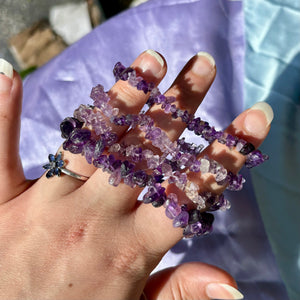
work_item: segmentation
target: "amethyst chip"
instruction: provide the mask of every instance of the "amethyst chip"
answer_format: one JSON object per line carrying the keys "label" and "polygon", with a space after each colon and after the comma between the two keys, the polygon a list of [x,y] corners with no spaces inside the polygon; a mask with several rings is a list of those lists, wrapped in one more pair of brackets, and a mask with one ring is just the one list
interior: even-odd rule
{"label": "amethyst chip", "polygon": [[81,122],[77,119],[73,117],[67,117],[61,122],[60,126],[61,134],[62,138],[63,138],[67,139],[75,128],[82,128],[83,124],[83,122]]}

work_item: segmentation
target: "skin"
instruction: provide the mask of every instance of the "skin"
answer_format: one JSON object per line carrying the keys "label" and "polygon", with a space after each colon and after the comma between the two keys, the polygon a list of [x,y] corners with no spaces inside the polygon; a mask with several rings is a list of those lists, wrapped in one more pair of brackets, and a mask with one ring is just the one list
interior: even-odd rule
{"label": "skin", "polygon": [[[0,299],[139,299],[144,289],[147,299],[209,299],[205,292],[205,285],[211,282],[226,283],[236,288],[235,280],[227,273],[215,267],[197,262],[186,264],[160,272],[149,278],[150,274],[166,252],[182,238],[182,229],[173,229],[171,220],[165,217],[163,209],[137,203],[136,199],[140,191],[121,184],[116,188],[107,183],[108,175],[86,163],[82,156],[64,153],[64,158],[69,161],[68,168],[76,172],[90,177],[88,181],[83,182],[67,176],[55,177],[49,181],[45,176],[33,181],[26,180],[18,153],[20,120],[22,97],[22,84],[19,75],[15,72],[12,80],[0,74],[0,167]],[[201,103],[216,75],[216,68],[210,66],[206,58],[195,56],[187,63],[165,95],[176,95],[177,101],[176,105],[193,113]],[[242,112],[228,128],[229,132],[245,138],[258,147],[267,135],[269,128],[266,118],[259,110],[251,111],[245,128],[244,122],[249,111]],[[120,108],[121,113],[137,113],[147,100],[147,95],[129,86],[127,82],[118,81],[109,92],[112,99],[112,104]],[[149,81],[157,84],[164,78],[167,68],[165,60],[162,66],[149,53],[143,52],[131,65]],[[214,143],[204,152],[212,156],[229,169],[237,173],[244,163],[244,157],[235,151],[230,151],[218,143]],[[152,108],[149,113],[158,125],[166,131],[170,139],[176,140],[184,129],[182,123],[162,116],[162,112],[157,108]],[[143,143],[145,147],[150,147],[136,131],[125,134],[125,128],[117,127],[113,129],[118,135],[120,140],[130,143],[134,140]],[[216,189],[209,180],[194,176],[193,179],[200,184],[202,189]],[[250,126],[249,122],[254,124],[261,123],[263,126]],[[141,69],[140,64],[148,65],[146,69]]]}

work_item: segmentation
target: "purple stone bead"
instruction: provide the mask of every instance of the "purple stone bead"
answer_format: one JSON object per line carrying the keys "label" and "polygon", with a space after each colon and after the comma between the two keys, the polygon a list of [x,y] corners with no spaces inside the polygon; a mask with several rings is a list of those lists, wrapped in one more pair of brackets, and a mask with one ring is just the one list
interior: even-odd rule
{"label": "purple stone bead", "polygon": [[216,138],[217,131],[216,131],[214,127],[209,127],[209,125],[207,125],[203,130],[202,132],[202,136],[204,139],[210,143],[212,143]]}
{"label": "purple stone bead", "polygon": [[246,155],[250,153],[255,150],[255,149],[254,145],[250,143],[246,143],[239,152],[244,155]]}
{"label": "purple stone bead", "polygon": [[212,225],[214,221],[214,215],[210,213],[203,212],[202,214],[201,212],[201,219],[200,221],[202,225],[202,230],[201,234],[206,234],[211,232],[213,227],[212,226]]}
{"label": "purple stone bead", "polygon": [[121,165],[120,169],[121,171],[121,175],[123,178],[128,176],[129,175],[133,173],[134,165],[132,164],[128,161],[124,161]]}
{"label": "purple stone bead", "polygon": [[94,157],[95,148],[96,144],[96,141],[91,140],[83,146],[83,152],[88,163],[91,164]]}
{"label": "purple stone bead", "polygon": [[187,110],[185,110],[182,115],[181,118],[183,122],[187,124],[189,123],[191,119],[193,119],[192,115],[189,114]]}
{"label": "purple stone bead", "polygon": [[120,169],[121,165],[122,165],[122,161],[118,159],[119,160],[114,160],[114,161],[111,165],[113,169],[113,170],[117,170]]}
{"label": "purple stone bead", "polygon": [[187,213],[189,213],[189,217],[188,224],[192,224],[197,222],[199,221],[200,213],[198,210],[194,209],[191,210]]}
{"label": "purple stone bead", "polygon": [[97,107],[101,108],[103,104],[107,104],[108,103],[110,99],[108,95],[104,90],[104,88],[101,84],[98,85],[94,87],[93,88],[90,95],[90,98],[94,100],[94,105]]}
{"label": "purple stone bead", "polygon": [[160,191],[160,184],[155,184],[154,186],[150,186],[148,191],[144,194],[143,198],[143,202],[147,204],[147,203],[151,203],[159,199],[162,194],[163,196],[164,188],[163,191]]}
{"label": "purple stone bead", "polygon": [[72,143],[79,146],[82,146],[87,143],[90,139],[91,135],[91,131],[87,129],[83,129],[75,128],[72,132],[69,138]]}
{"label": "purple stone bead", "polygon": [[66,140],[63,144],[63,149],[70,152],[74,154],[80,154],[83,150],[83,145],[75,145],[72,141],[68,139],[69,140]]}
{"label": "purple stone bead", "polygon": [[159,207],[163,205],[164,205],[165,201],[166,201],[166,197],[162,196],[160,197],[156,200],[151,203],[154,207]]}
{"label": "purple stone bead", "polygon": [[239,151],[248,143],[244,140],[242,139],[239,139],[236,145],[236,151],[240,152]]}
{"label": "purple stone bead", "polygon": [[191,238],[195,236],[201,235],[202,233],[202,224],[200,222],[196,222],[192,224],[190,224],[184,228],[183,235],[186,238]]}
{"label": "purple stone bead", "polygon": [[148,86],[148,84],[145,80],[141,80],[137,85],[138,86],[136,86],[138,90],[142,90],[146,95],[149,91]]}
{"label": "purple stone bead", "polygon": [[226,146],[230,148],[230,149],[236,146],[237,142],[237,138],[229,134],[228,134],[226,138]]}
{"label": "purple stone bead", "polygon": [[121,62],[117,62],[114,67],[113,72],[116,82],[117,81],[119,80],[122,73],[126,68]]}
{"label": "purple stone bead", "polygon": [[93,160],[93,165],[97,168],[101,168],[105,170],[107,169],[109,165],[108,160],[106,155],[102,155],[96,159]]}
{"label": "purple stone bead", "polygon": [[265,161],[269,159],[270,158],[266,155],[263,155],[260,150],[256,150],[247,155],[247,157],[245,165],[248,169],[255,167],[261,164]]}
{"label": "purple stone bead", "polygon": [[61,133],[63,138],[67,139],[75,128],[82,128],[82,127],[84,123],[79,121],[78,119],[71,117],[67,117],[61,122],[60,127]]}
{"label": "purple stone bead", "polygon": [[125,81],[128,80],[130,73],[135,72],[134,69],[130,68],[130,67],[128,68],[124,67],[119,61],[115,66],[113,70],[113,73],[115,77],[116,81],[121,80]]}
{"label": "purple stone bead", "polygon": [[118,186],[121,181],[121,174],[120,169],[116,169],[110,176],[108,181],[110,182],[108,183],[114,186]]}
{"label": "purple stone bead", "polygon": [[211,195],[206,201],[206,205],[209,211],[214,211],[218,210],[227,204],[227,200],[225,199],[224,194],[219,194],[221,195]]}
{"label": "purple stone bead", "polygon": [[109,131],[104,133],[104,137],[106,145],[110,146],[114,144],[117,140],[118,138],[117,134]]}
{"label": "purple stone bead", "polygon": [[199,160],[195,160],[190,167],[190,171],[197,173],[200,171],[200,166],[201,164]]}
{"label": "purple stone bead", "polygon": [[118,117],[114,117],[112,120],[112,122],[116,125],[120,126],[124,126],[127,125],[126,122],[126,116],[122,116]]}
{"label": "purple stone bead", "polygon": [[176,227],[181,227],[183,228],[187,226],[188,224],[189,217],[189,213],[186,211],[181,211],[181,213],[176,216],[173,221],[173,226]]}
{"label": "purple stone bead", "polygon": [[105,148],[106,142],[105,144],[105,140],[102,136],[96,143],[95,145],[94,152],[94,157],[95,159],[100,158],[98,157],[102,156],[102,154]]}
{"label": "purple stone bead", "polygon": [[134,183],[140,187],[145,187],[147,183],[148,179],[148,176],[146,172],[142,170],[140,170],[133,173],[133,178],[132,178]]}
{"label": "purple stone bead", "polygon": [[202,135],[204,129],[209,128],[210,128],[208,123],[204,121],[202,121],[199,117],[199,121],[198,121],[195,123],[194,132],[196,135]]}
{"label": "purple stone bead", "polygon": [[178,205],[179,204],[173,201],[170,201],[170,202],[166,208],[165,213],[168,218],[173,219],[181,213],[181,207]]}
{"label": "purple stone bead", "polygon": [[240,174],[236,174],[238,175],[231,173],[233,172],[228,172],[226,180],[227,180],[228,184],[227,189],[233,191],[238,191],[242,189],[243,188],[243,184],[245,181],[242,175]]}

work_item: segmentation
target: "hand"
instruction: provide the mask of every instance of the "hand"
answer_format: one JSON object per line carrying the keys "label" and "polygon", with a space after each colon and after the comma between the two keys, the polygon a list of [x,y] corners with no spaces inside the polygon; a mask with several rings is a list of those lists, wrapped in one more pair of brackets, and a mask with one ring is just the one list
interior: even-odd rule
{"label": "hand", "polygon": [[[191,263],[161,272],[148,278],[150,273],[169,249],[182,238],[182,230],[173,228],[172,223],[164,214],[164,210],[136,202],[141,189],[137,188],[133,189],[123,184],[115,187],[108,184],[108,175],[88,164],[82,156],[64,152],[64,157],[68,162],[68,169],[89,177],[86,183],[65,175],[48,179],[44,176],[35,181],[27,181],[24,175],[18,151],[22,88],[21,79],[15,71],[11,77],[0,74],[0,257],[0,299],[139,299],[143,291],[148,299],[208,299],[212,298],[237,299],[238,291],[227,286],[236,287],[236,283],[229,274],[214,267],[199,263]],[[214,79],[216,71],[213,59],[205,54],[193,56],[178,76],[166,94],[176,96],[177,106],[194,113],[200,104]],[[228,128],[229,132],[247,140],[257,147],[262,143],[270,128],[271,112],[267,105],[262,108],[248,110],[239,115]],[[109,91],[112,105],[119,107],[122,114],[137,113],[143,106],[148,96],[130,86],[128,82],[118,81]],[[166,63],[160,55],[152,51],[148,51],[141,54],[131,65],[147,80],[159,84],[166,72]],[[244,165],[244,156],[233,150],[229,150],[218,142],[214,142],[204,151],[234,173]],[[184,129],[183,123],[163,117],[159,108],[153,106],[149,113],[155,121],[168,135],[171,140],[177,139]],[[144,142],[137,135],[136,131],[125,133],[125,128],[116,126],[115,130],[120,140],[128,142],[137,141]],[[208,184],[201,179],[204,189],[215,189],[214,184]],[[209,283],[220,283],[226,286],[208,286]],[[0,68],[4,64],[7,71],[6,64],[0,61]]]}

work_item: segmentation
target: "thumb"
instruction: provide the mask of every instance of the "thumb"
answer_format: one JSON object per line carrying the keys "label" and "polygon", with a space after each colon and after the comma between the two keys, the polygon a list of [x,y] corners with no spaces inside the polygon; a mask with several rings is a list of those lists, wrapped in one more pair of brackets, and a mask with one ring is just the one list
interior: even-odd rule
{"label": "thumb", "polygon": [[243,299],[243,295],[236,289],[237,285],[233,278],[227,273],[225,271],[211,265],[197,262],[193,262],[191,263],[187,263],[174,267],[163,270],[150,276],[144,290],[144,295],[147,300],[198,300],[221,299]]}
{"label": "thumb", "polygon": [[8,62],[3,59],[0,59],[0,204],[5,202],[19,194],[24,190],[25,179],[19,154],[20,119],[22,102],[22,82],[20,76],[14,71],[12,66]]}

